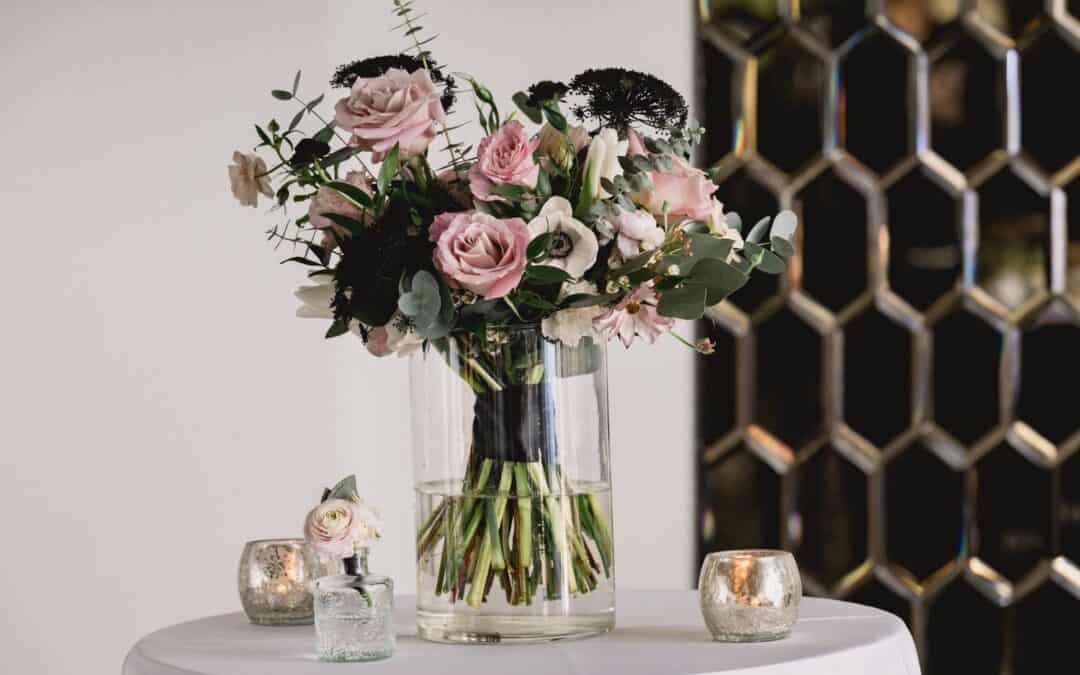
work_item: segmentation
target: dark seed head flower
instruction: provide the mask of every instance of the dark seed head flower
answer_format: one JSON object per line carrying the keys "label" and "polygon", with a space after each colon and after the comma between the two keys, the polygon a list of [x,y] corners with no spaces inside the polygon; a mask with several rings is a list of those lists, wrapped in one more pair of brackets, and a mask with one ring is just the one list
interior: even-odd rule
{"label": "dark seed head flower", "polygon": [[589,69],[576,76],[570,83],[569,91],[584,98],[583,104],[573,106],[572,110],[579,118],[595,120],[602,126],[626,129],[634,123],[641,124],[657,129],[684,126],[688,113],[686,101],[677,91],[664,81],[650,74],[619,68]]}
{"label": "dark seed head flower", "polygon": [[[424,67],[424,61],[406,54],[395,54],[367,58],[343,64],[337,68],[330,81],[331,86],[338,88],[350,88],[358,78],[374,78],[382,75],[392,68],[404,70],[411,73]],[[443,87],[442,106],[448,113],[455,101],[456,97],[454,90],[455,81],[452,75],[445,74],[435,61],[429,57],[426,61],[432,80]]]}
{"label": "dark seed head flower", "polygon": [[553,100],[561,101],[569,90],[569,86],[564,83],[555,81],[544,80],[533,84],[527,90],[527,103],[531,106],[536,107],[540,107],[543,102]]}

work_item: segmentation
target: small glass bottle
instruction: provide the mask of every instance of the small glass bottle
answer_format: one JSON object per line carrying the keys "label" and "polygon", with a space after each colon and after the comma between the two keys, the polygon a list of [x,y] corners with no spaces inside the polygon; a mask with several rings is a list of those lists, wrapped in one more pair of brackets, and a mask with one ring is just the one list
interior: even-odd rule
{"label": "small glass bottle", "polygon": [[318,579],[315,584],[314,608],[319,660],[333,662],[372,661],[390,658],[395,648],[393,581],[389,577],[368,573],[368,549],[357,549],[353,557],[345,559],[345,574],[329,576]]}

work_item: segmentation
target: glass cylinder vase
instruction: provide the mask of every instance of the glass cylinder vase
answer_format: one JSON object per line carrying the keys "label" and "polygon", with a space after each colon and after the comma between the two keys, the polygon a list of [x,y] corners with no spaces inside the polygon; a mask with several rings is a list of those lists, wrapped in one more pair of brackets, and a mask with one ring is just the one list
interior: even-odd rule
{"label": "glass cylinder vase", "polygon": [[417,502],[417,619],[419,636],[433,641],[487,643],[557,640],[603,633],[614,626],[614,559],[611,502],[606,346],[585,337],[576,347],[546,340],[538,327],[523,327],[477,335],[454,335],[432,342],[412,356],[411,377],[415,486]]}

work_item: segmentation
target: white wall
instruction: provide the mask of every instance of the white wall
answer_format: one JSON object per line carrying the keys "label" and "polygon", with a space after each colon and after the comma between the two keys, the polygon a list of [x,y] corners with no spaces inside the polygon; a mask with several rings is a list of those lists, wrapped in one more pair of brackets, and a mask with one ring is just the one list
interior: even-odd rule
{"label": "white wall", "polygon": [[[306,92],[316,91],[337,62],[399,48],[385,0],[354,2],[121,2],[50,3],[39,0],[0,6],[0,193],[4,210],[0,279],[0,559],[0,659],[11,673],[116,673],[127,648],[145,632],[196,616],[237,610],[234,567],[245,539],[293,535],[322,486],[351,471],[387,516],[389,534],[373,564],[394,576],[406,593],[413,587],[406,363],[370,359],[352,339],[322,342],[323,324],[294,319],[292,293],[301,271],[281,265],[260,234],[270,222],[261,211],[239,209],[228,192],[225,167],[233,149],[253,146],[252,123],[274,114],[288,120],[287,105],[269,99],[268,89],[287,85],[295,68],[306,71]],[[601,0],[552,0],[542,4],[428,0],[425,24],[443,35],[434,47],[442,61],[480,77],[502,98],[538,78],[567,78],[585,66],[615,64],[653,71],[686,92],[691,86],[691,17],[687,4],[672,2],[611,3]],[[689,587],[692,575],[692,355],[671,341],[612,358],[618,566],[620,586]]]}

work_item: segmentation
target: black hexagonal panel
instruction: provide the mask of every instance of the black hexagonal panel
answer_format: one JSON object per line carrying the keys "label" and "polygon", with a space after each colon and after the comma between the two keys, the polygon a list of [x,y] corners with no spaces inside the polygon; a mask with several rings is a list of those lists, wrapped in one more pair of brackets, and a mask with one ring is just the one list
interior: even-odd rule
{"label": "black hexagonal panel", "polygon": [[724,52],[707,46],[702,51],[702,66],[706,75],[704,90],[704,97],[709,103],[705,109],[705,126],[707,131],[703,143],[706,165],[712,165],[733,150],[733,138],[735,126],[733,122],[732,85],[736,67]]}
{"label": "black hexagonal panel", "polygon": [[868,535],[867,494],[867,476],[833,447],[829,446],[819,450],[796,468],[797,489],[796,512],[791,515],[789,529],[793,536],[794,551],[801,569],[823,584],[831,586],[866,560]]}
{"label": "black hexagonal panel", "polygon": [[743,445],[725,455],[713,465],[704,469],[703,491],[701,497],[703,512],[702,517],[714,523],[712,531],[702,533],[707,536],[701,542],[702,550],[708,551],[722,549],[749,548],[775,548],[779,546],[780,514],[779,510],[780,478],[772,469]]}
{"label": "black hexagonal panel", "polygon": [[838,46],[866,26],[865,13],[862,3],[845,0],[802,0],[800,8],[800,14],[803,26],[828,46]]}
{"label": "black hexagonal panel", "polygon": [[1080,301],[1080,177],[1076,177],[1062,189],[1066,197],[1067,238],[1066,245],[1066,291],[1074,298]]}
{"label": "black hexagonal panel", "polygon": [[715,353],[699,360],[698,405],[699,432],[706,440],[706,445],[711,445],[734,428],[736,419],[736,362],[737,356],[734,337],[724,326],[710,321],[703,321],[702,325],[705,336],[711,339],[717,348]]}
{"label": "black hexagonal panel", "polygon": [[963,474],[952,469],[920,443],[916,443],[889,462],[885,471],[886,523],[886,546],[888,559],[906,569],[919,579],[925,579],[950,561],[961,556],[964,541],[963,522]]}
{"label": "black hexagonal panel", "polygon": [[834,170],[829,169],[816,177],[795,197],[803,213],[799,224],[804,230],[803,263],[803,288],[816,300],[833,311],[839,311],[864,291],[867,285],[867,252],[866,199],[861,193],[840,178]]}
{"label": "black hexagonal panel", "polygon": [[783,33],[765,42],[755,49],[758,65],[757,135],[759,153],[783,171],[792,172],[805,164],[820,152],[822,141],[821,107],[823,102],[826,71],[823,63],[789,33]]}
{"label": "black hexagonal panel", "polygon": [[931,145],[941,155],[960,170],[965,171],[990,154],[993,150],[1004,146],[1005,93],[1004,84],[1004,64],[996,60],[980,43],[970,36],[964,36],[946,43],[932,54],[929,73],[929,110],[931,121]]}
{"label": "black hexagonal panel", "polygon": [[895,615],[910,626],[911,622],[911,606],[909,601],[895,592],[877,579],[872,579],[852,593],[847,599],[854,602],[875,607]]}
{"label": "black hexagonal panel", "polygon": [[888,212],[887,221],[889,236],[889,284],[894,291],[918,310],[924,310],[956,284],[961,275],[962,253],[959,237],[958,206],[957,201],[921,170],[915,169],[893,184],[886,192]]}
{"label": "black hexagonal panel", "polygon": [[790,446],[797,448],[819,433],[823,423],[822,382],[822,337],[789,309],[784,309],[765,320],[756,330],[756,363],[757,375],[754,419],[761,426]]}
{"label": "black hexagonal panel", "polygon": [[[714,196],[723,203],[725,212],[737,211],[745,220],[743,226],[744,234],[753,226],[758,218],[777,213],[779,209],[779,202],[776,196],[756,180],[746,168],[741,168],[721,181]],[[746,285],[730,298],[731,302],[746,312],[753,312],[778,291],[780,277],[776,275],[754,274]]]}
{"label": "black hexagonal panel", "polygon": [[1063,675],[1075,673],[1077,669],[1075,644],[1076,634],[1075,618],[1080,616],[1080,600],[1056,584],[1047,583],[1019,602],[1016,609],[1016,620],[1018,625],[1024,626],[1024,630],[1018,632],[1015,653],[1014,675]]}
{"label": "black hexagonal panel", "polygon": [[1080,453],[1069,458],[1061,467],[1060,482],[1061,495],[1056,510],[1061,540],[1061,552],[1075,564],[1080,567]]}
{"label": "black hexagonal panel", "polygon": [[993,429],[1000,421],[1000,379],[1004,342],[1004,336],[978,315],[961,309],[950,313],[934,326],[933,391],[933,419],[944,429],[963,443],[971,444]]}
{"label": "black hexagonal panel", "polygon": [[1060,74],[1080,72],[1080,52],[1053,30],[1046,32],[1021,54],[1022,144],[1048,171],[1056,171],[1080,154],[1080,127],[1075,123],[1080,117],[1080,96],[1062,96]]}
{"label": "black hexagonal panel", "polygon": [[980,233],[976,267],[976,282],[988,293],[1008,308],[1014,309],[1048,287],[1049,264],[1049,200],[1036,192],[1010,168],[1004,168],[978,188]]}
{"label": "black hexagonal panel", "polygon": [[1030,571],[1038,562],[1051,556],[1052,542],[1051,515],[1051,472],[1034,465],[1012,448],[1003,444],[984,457],[977,465],[978,474],[975,551],[977,555],[1009,580],[1017,581]]}
{"label": "black hexagonal panel", "polygon": [[840,94],[843,112],[839,132],[841,144],[866,165],[881,174],[909,153],[907,103],[909,82],[908,53],[898,42],[882,31],[870,32],[846,54],[840,64]]}
{"label": "black hexagonal panel", "polygon": [[851,428],[878,446],[883,446],[911,425],[912,336],[909,331],[875,308],[871,308],[852,319],[844,328],[844,385],[843,389],[844,419]]}
{"label": "black hexagonal panel", "polygon": [[768,30],[774,23],[778,17],[778,12],[775,3],[767,2],[711,2],[709,15],[710,23],[730,38],[738,42],[745,42],[752,41],[755,37]]}
{"label": "black hexagonal panel", "polygon": [[1053,442],[1058,444],[1080,428],[1080,400],[1070,392],[1080,377],[1080,321],[1074,324],[1058,323],[1042,325],[1024,332],[1022,336],[1021,373],[1020,392],[1016,415]]}
{"label": "black hexagonal panel", "polygon": [[927,627],[930,645],[926,675],[1001,675],[1000,665],[1004,656],[1004,611],[989,601],[961,578],[953,581],[930,605]]}

